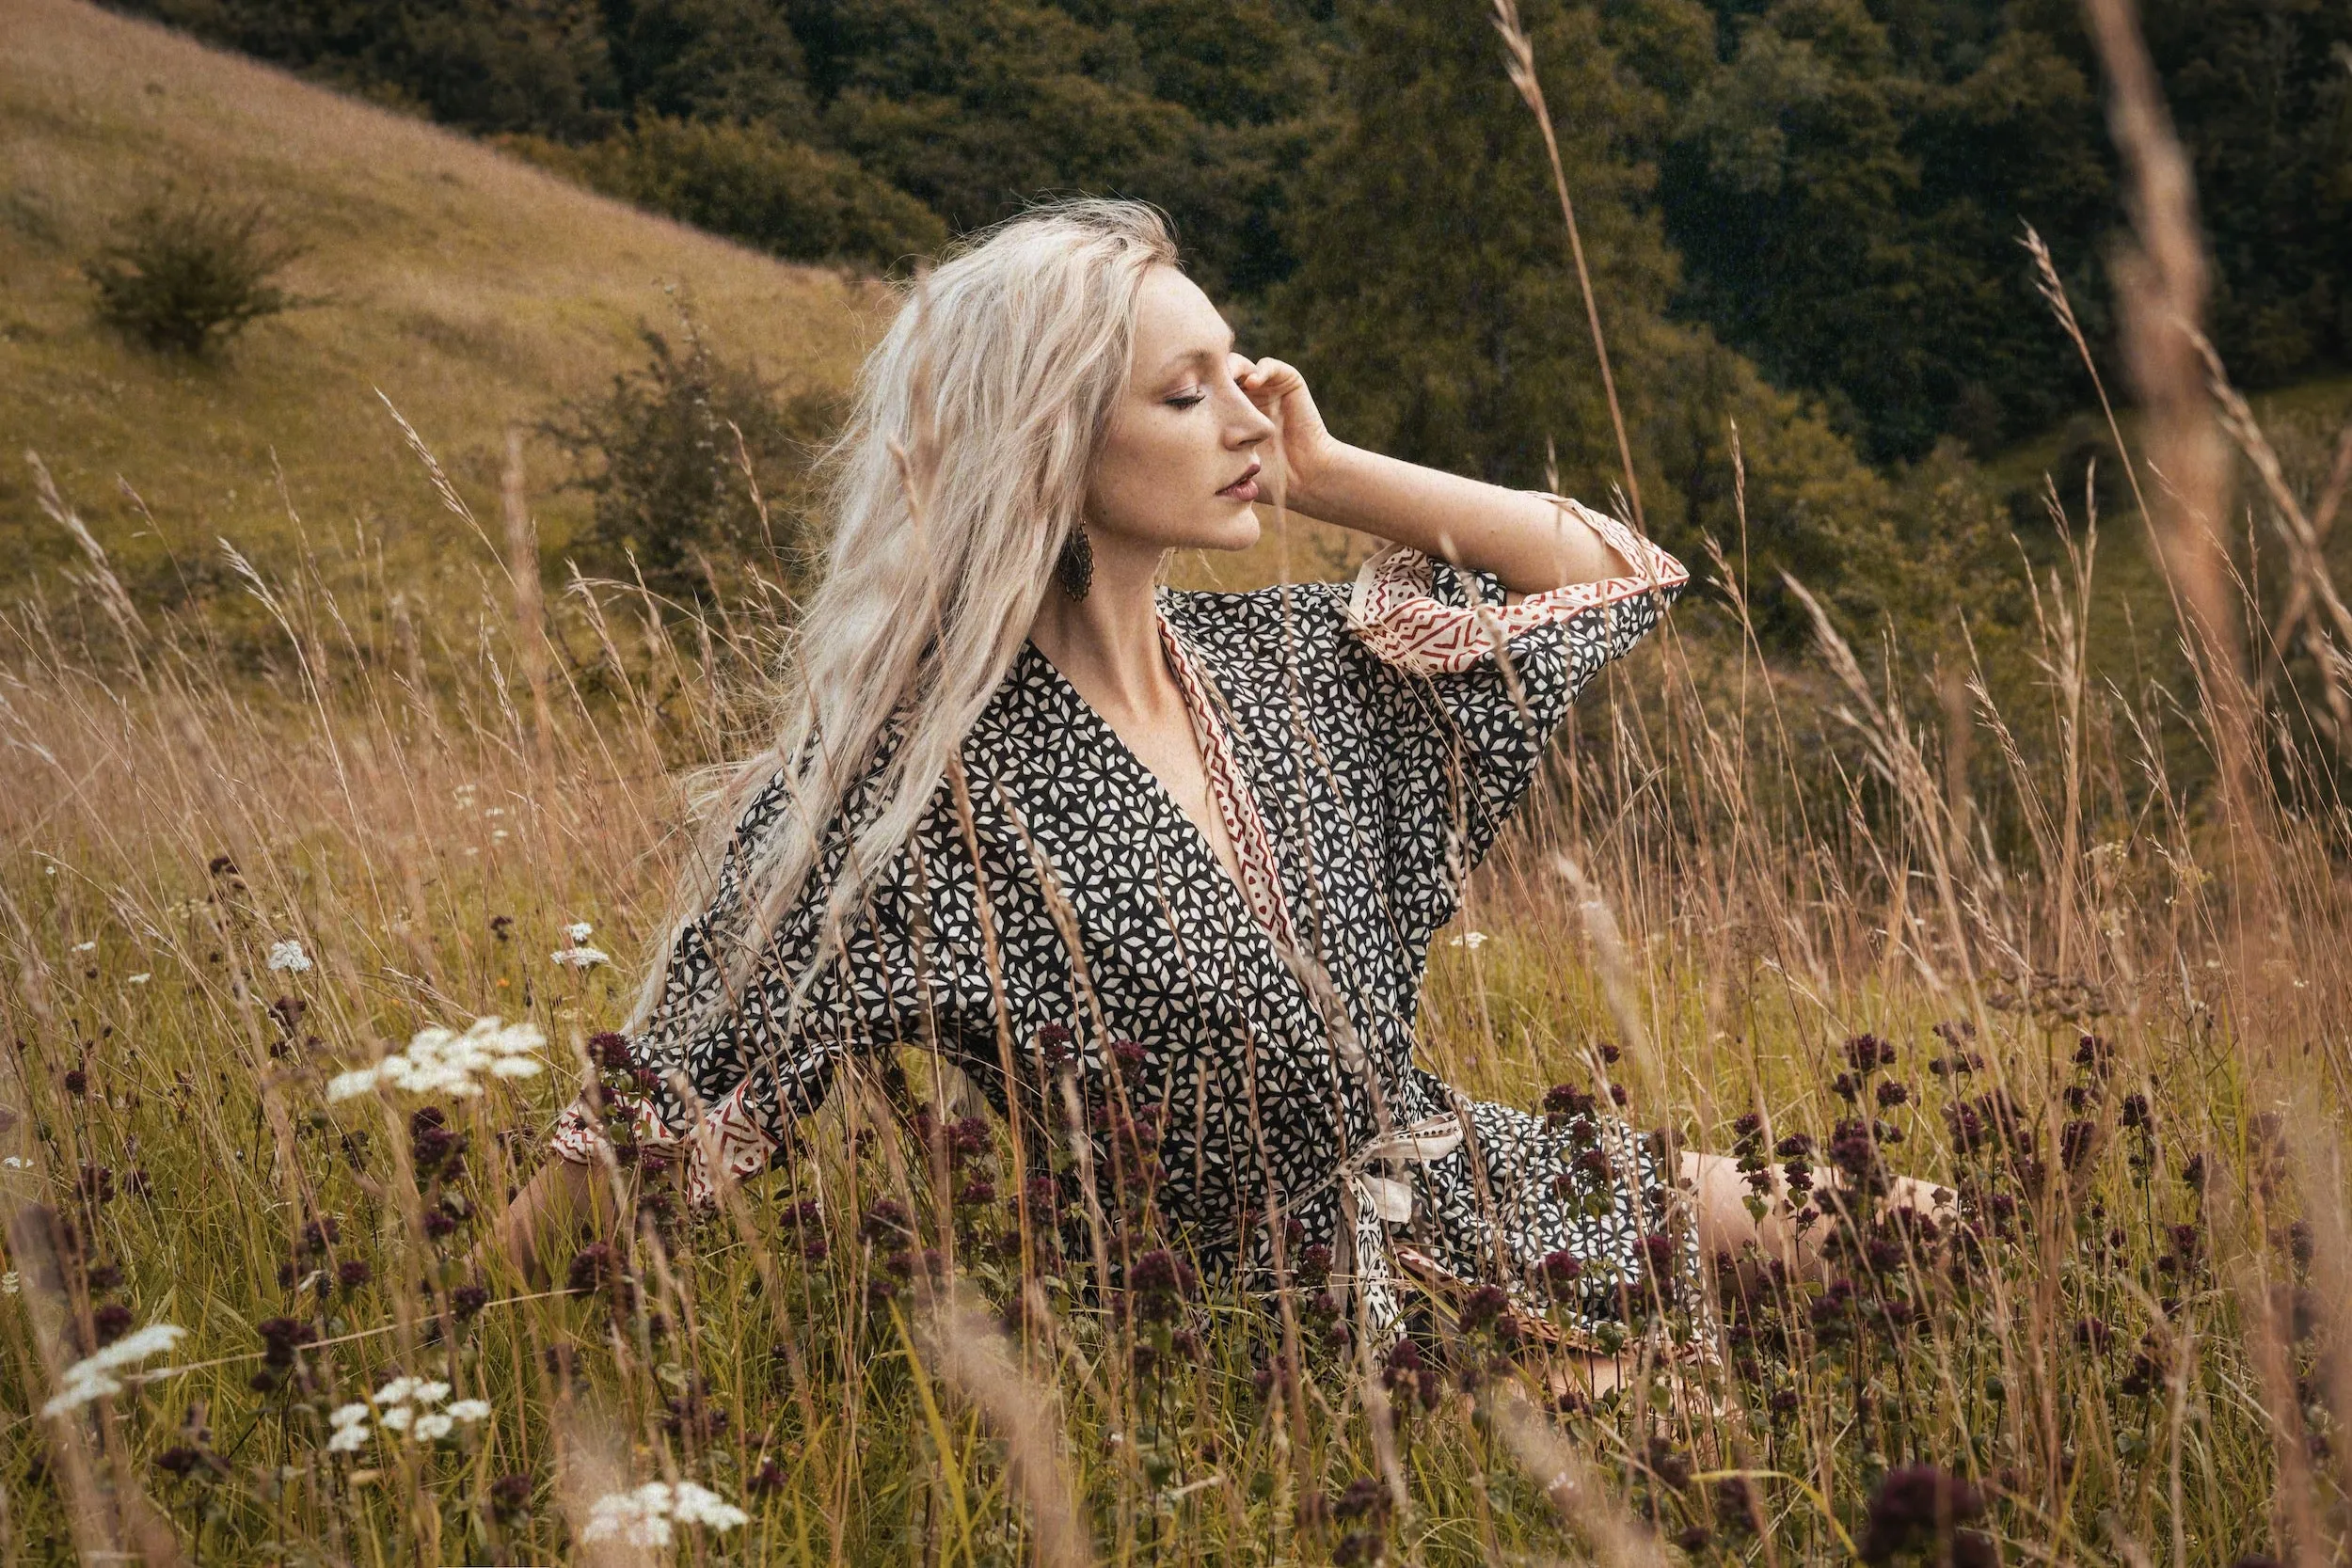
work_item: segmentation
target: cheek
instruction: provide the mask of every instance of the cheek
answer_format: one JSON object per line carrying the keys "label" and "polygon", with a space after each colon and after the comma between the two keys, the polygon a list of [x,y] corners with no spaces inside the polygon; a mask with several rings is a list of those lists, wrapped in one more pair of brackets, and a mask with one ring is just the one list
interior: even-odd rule
{"label": "cheek", "polygon": [[1211,499],[1210,491],[1201,489],[1202,476],[1212,471],[1219,455],[1215,441],[1172,421],[1152,421],[1143,427],[1113,431],[1098,452],[1089,487],[1090,509],[1097,524],[1120,532],[1149,536],[1161,532],[1185,509],[1187,499],[1200,490],[1200,499]]}

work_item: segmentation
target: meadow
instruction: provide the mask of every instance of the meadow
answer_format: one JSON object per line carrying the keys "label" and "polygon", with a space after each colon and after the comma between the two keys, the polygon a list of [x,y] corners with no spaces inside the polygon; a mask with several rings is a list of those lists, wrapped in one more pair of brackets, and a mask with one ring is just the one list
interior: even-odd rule
{"label": "meadow", "polygon": [[[1463,1088],[1575,1120],[1613,1098],[1632,1122],[1817,1191],[1831,1262],[1818,1277],[1754,1257],[1706,1259],[1705,1364],[1667,1369],[1629,1343],[1621,1391],[1561,1397],[1539,1342],[1492,1298],[1433,1302],[1408,1347],[1377,1354],[1349,1333],[1310,1255],[1271,1304],[1207,1291],[1173,1258],[1106,1291],[1017,1222],[1004,1137],[917,1049],[846,1075],[787,1168],[697,1215],[650,1163],[615,1170],[624,1223],[561,1243],[543,1281],[480,1259],[484,1229],[580,1085],[628,1070],[619,1026],[689,843],[698,770],[751,748],[791,626],[787,562],[752,559],[738,595],[693,610],[558,567],[562,500],[506,434],[512,396],[467,393],[367,450],[317,437],[310,467],[239,451],[274,519],[203,546],[215,592],[157,595],[101,545],[123,534],[103,443],[4,500],[69,565],[0,613],[0,1560],[269,1563],[853,1562],[2324,1563],[2352,1547],[2352,1241],[2344,1223],[2348,1033],[2345,611],[2323,546],[2352,474],[2352,447],[2326,430],[2271,440],[2169,326],[2196,305],[2176,271],[2130,316],[2144,414],[2129,426],[2133,510],[2110,518],[2054,492],[2062,525],[2008,587],[2027,609],[1997,664],[1961,637],[1930,648],[1844,636],[1826,615],[1802,661],[1759,642],[1740,538],[1693,564],[1709,586],[1585,696],[1526,808],[1433,951],[1424,1059]],[[1329,536],[1280,516],[1229,586],[1343,568]],[[58,375],[102,374],[61,305],[10,341]],[[1893,1169],[1945,1184],[1959,1216],[1930,1227],[1882,1213],[1875,1181]],[[606,374],[628,308],[604,298],[573,380]],[[747,259],[839,317],[850,283]],[[9,112],[72,146],[106,117],[25,114],[20,60]],[[506,195],[628,214],[503,165]],[[222,411],[249,444],[301,410],[264,403]],[[2145,254],[2178,260],[2179,210],[2150,203]],[[28,412],[71,445],[76,404]],[[82,83],[139,80],[93,54]],[[2217,555],[2233,517],[2259,547]]]}

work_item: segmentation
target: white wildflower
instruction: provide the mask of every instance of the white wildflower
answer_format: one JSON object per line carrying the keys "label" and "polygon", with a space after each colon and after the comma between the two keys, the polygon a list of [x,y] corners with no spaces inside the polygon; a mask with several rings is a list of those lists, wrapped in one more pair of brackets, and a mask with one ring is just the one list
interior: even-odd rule
{"label": "white wildflower", "polygon": [[571,923],[566,928],[566,934],[569,941],[576,945],[586,942],[593,933],[594,926],[584,921]]}
{"label": "white wildflower", "polygon": [[98,943],[93,940],[74,944],[72,951],[79,953],[86,953],[94,951]]}
{"label": "white wildflower", "polygon": [[409,1395],[410,1402],[420,1404],[437,1404],[446,1398],[451,1390],[451,1386],[445,1382],[418,1382]]}
{"label": "white wildflower", "polygon": [[409,1405],[397,1404],[380,1412],[378,1418],[379,1425],[387,1430],[397,1432],[406,1432],[416,1418],[416,1413]]}
{"label": "white wildflower", "polygon": [[372,1435],[370,1428],[363,1422],[338,1428],[328,1438],[326,1446],[331,1452],[355,1452],[366,1445]]}
{"label": "white wildflower", "polygon": [[668,1515],[670,1504],[669,1487],[660,1482],[649,1483],[631,1492],[612,1493],[597,1499],[592,1506],[580,1538],[586,1542],[613,1540],[631,1545],[667,1546],[674,1537]]}
{"label": "white wildflower", "polygon": [[152,977],[151,972],[143,972],[126,976],[126,983],[135,985],[144,985],[151,981]]}
{"label": "white wildflower", "polygon": [[328,1416],[329,1425],[340,1431],[363,1422],[370,1413],[370,1406],[363,1402],[354,1402],[339,1407]]}
{"label": "white wildflower", "polygon": [[297,940],[288,939],[273,943],[267,957],[267,968],[272,971],[283,971],[297,974],[309,971],[313,963]]}
{"label": "white wildflower", "polygon": [[730,1530],[747,1523],[749,1516],[745,1512],[728,1503],[716,1493],[691,1481],[680,1481],[674,1488],[672,1517],[679,1523],[699,1524],[717,1531]]}
{"label": "white wildflower", "polygon": [[1451,939],[1448,945],[1474,950],[1488,940],[1486,933],[1474,930],[1470,930],[1459,933]]}
{"label": "white wildflower", "polygon": [[550,955],[552,961],[561,966],[578,967],[583,971],[611,962],[610,955],[592,945],[577,944],[555,952]]}
{"label": "white wildflower", "polygon": [[327,1085],[326,1097],[331,1102],[367,1094],[381,1085],[412,1094],[480,1095],[479,1077],[519,1078],[536,1075],[544,1067],[535,1053],[546,1038],[536,1026],[526,1022],[508,1026],[495,1016],[480,1019],[462,1034],[436,1025],[418,1032],[405,1050],[387,1056],[373,1067],[338,1074]]}
{"label": "white wildflower", "polygon": [[21,1156],[9,1155],[0,1158],[0,1165],[11,1169],[33,1169],[33,1162]]}
{"label": "white wildflower", "polygon": [[67,1368],[61,1378],[58,1392],[43,1405],[41,1414],[46,1417],[66,1413],[98,1398],[121,1391],[122,1384],[112,1374],[116,1370],[167,1352],[188,1333],[183,1327],[157,1323],[118,1340]]}
{"label": "white wildflower", "polygon": [[749,1515],[713,1492],[693,1482],[679,1482],[675,1487],[658,1481],[599,1498],[592,1506],[580,1537],[585,1541],[613,1540],[628,1544],[660,1546],[671,1544],[674,1523],[700,1526],[722,1532],[747,1524]]}
{"label": "white wildflower", "polygon": [[410,1435],[413,1440],[423,1442],[436,1441],[447,1435],[455,1424],[447,1413],[430,1413],[416,1417],[410,1429]]}
{"label": "white wildflower", "polygon": [[486,1418],[492,1414],[492,1407],[488,1402],[479,1399],[467,1399],[455,1402],[449,1406],[446,1413],[448,1417],[469,1423],[478,1422]]}
{"label": "white wildflower", "polygon": [[393,1379],[378,1389],[373,1397],[373,1402],[378,1405],[406,1403],[421,1380],[411,1376],[401,1376]]}
{"label": "white wildflower", "polygon": [[0,1275],[0,1294],[15,1295],[21,1292],[21,1276],[17,1271],[11,1270]]}

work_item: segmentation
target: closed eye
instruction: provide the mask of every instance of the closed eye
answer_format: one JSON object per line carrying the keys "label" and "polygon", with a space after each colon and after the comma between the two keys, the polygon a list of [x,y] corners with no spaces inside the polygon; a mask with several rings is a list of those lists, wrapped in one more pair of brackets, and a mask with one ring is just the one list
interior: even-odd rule
{"label": "closed eye", "polygon": [[1206,392],[1196,389],[1166,399],[1168,405],[1180,409],[1188,409],[1197,405],[1206,398]]}

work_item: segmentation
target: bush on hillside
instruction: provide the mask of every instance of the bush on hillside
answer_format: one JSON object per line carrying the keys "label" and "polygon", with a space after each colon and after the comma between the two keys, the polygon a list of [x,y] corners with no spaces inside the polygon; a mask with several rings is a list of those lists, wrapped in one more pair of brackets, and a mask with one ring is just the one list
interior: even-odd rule
{"label": "bush on hillside", "polygon": [[649,356],[642,367],[617,375],[604,394],[563,405],[543,428],[583,466],[575,484],[594,495],[593,520],[580,550],[587,562],[620,576],[640,575],[651,590],[679,603],[709,603],[714,592],[739,588],[746,560],[762,562],[767,577],[796,588],[807,576],[799,524],[811,455],[838,421],[834,398],[824,390],[788,390],[768,380],[754,363],[733,361],[713,351],[688,316],[677,344],[649,326],[639,327]]}
{"label": "bush on hillside", "polygon": [[82,265],[97,293],[97,313],[110,325],[152,350],[201,356],[254,321],[313,302],[280,287],[276,277],[308,247],[270,233],[270,218],[264,203],[223,206],[203,196],[181,197],[167,193],[145,201],[120,223],[119,237]]}
{"label": "bush on hillside", "polygon": [[532,137],[507,138],[509,149],[594,189],[794,261],[855,261],[889,269],[912,255],[934,253],[948,238],[945,223],[920,201],[860,168],[852,159],[787,138],[767,126],[699,123],[656,118],[585,147],[569,147]]}

